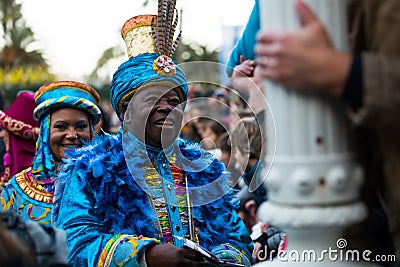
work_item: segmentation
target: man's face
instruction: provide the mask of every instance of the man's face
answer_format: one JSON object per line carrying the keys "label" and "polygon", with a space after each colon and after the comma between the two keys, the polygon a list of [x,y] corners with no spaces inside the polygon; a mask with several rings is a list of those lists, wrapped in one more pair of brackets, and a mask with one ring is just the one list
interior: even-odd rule
{"label": "man's face", "polygon": [[180,131],[183,117],[183,112],[178,93],[174,90],[164,86],[155,86],[153,87],[139,90],[132,98],[124,115],[124,123],[133,134],[140,140],[148,145],[155,147],[165,147],[173,143]]}

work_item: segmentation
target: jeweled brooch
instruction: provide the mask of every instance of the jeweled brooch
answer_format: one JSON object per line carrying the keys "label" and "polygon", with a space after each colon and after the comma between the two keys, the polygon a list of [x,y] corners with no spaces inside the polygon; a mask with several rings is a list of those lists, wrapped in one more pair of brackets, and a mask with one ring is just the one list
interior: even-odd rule
{"label": "jeweled brooch", "polygon": [[164,76],[174,76],[176,73],[176,67],[172,59],[172,58],[169,57],[165,55],[160,55],[159,57],[155,59],[152,66],[154,71],[158,74]]}

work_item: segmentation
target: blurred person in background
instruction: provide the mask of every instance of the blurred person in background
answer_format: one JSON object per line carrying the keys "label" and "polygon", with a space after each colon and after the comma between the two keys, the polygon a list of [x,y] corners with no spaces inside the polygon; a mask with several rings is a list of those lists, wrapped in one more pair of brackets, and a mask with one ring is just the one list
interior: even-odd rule
{"label": "blurred person in background", "polygon": [[260,126],[255,117],[246,117],[241,119],[241,120],[232,132],[232,145],[235,161],[235,167],[243,174],[242,177],[246,186],[241,189],[248,192],[250,184],[253,183],[252,188],[256,185],[256,189],[251,193],[251,202],[242,204],[249,207],[247,209],[249,215],[244,220],[249,230],[258,222],[257,211],[258,208],[261,203],[267,200],[267,191],[263,184],[264,180],[264,175],[263,171],[264,165],[261,157],[263,144]]}
{"label": "blurred person in background", "polygon": [[29,92],[23,92],[18,94],[15,100],[6,111],[0,110],[0,139],[2,139],[5,145],[5,154],[3,155],[4,169],[0,175],[0,191],[10,179],[12,177],[19,172],[31,166],[35,153],[36,147],[36,143],[39,133],[39,126],[33,117],[33,112],[36,106],[33,93]]}
{"label": "blurred person in background", "polygon": [[[259,123],[255,116],[251,117],[243,117],[232,132],[232,146],[237,169],[243,174],[242,176],[244,184],[240,190],[236,195],[236,199],[239,200],[239,206],[238,213],[241,217],[251,235],[251,237],[255,244],[255,248],[253,252],[253,256],[257,261],[263,258],[259,252],[267,253],[268,256],[276,256],[279,250],[281,250],[286,242],[286,235],[277,228],[259,221],[257,214],[259,206],[268,199],[267,189],[264,185],[265,175],[265,165],[263,161],[263,155],[265,152],[265,144],[266,136],[263,135],[264,131],[262,129],[263,125]],[[269,251],[275,251],[270,255],[268,253]]]}
{"label": "blurred person in background", "polygon": [[218,138],[217,146],[221,151],[221,156],[220,160],[225,164],[227,171],[229,171],[231,176],[230,178],[232,187],[233,185],[235,188],[241,176],[241,172],[235,167],[236,160],[235,162],[235,157],[233,156],[231,142],[231,137],[229,133],[225,131],[224,135],[223,133],[219,139]]}
{"label": "blurred person in background", "polygon": [[204,129],[201,133],[201,142],[200,140],[201,147],[209,152],[216,158],[220,161],[222,154],[221,150],[217,145],[220,137],[227,132],[226,127],[220,122],[215,119],[211,118],[203,118],[202,121],[204,121]]}

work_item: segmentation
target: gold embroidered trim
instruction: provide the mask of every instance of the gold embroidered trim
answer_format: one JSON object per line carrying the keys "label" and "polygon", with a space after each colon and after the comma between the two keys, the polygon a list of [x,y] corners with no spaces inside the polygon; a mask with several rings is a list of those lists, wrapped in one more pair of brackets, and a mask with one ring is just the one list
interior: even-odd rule
{"label": "gold embroidered trim", "polygon": [[29,178],[28,174],[27,174],[30,169],[29,167],[28,169],[16,174],[16,181],[19,186],[24,193],[31,198],[37,201],[45,203],[53,203],[53,194],[51,193],[42,191],[35,187],[35,185],[31,179]]}
{"label": "gold embroidered trim", "polygon": [[13,134],[20,136],[26,139],[28,139],[37,140],[38,138],[39,132],[39,128],[38,127],[34,127],[21,121],[12,118],[2,111],[0,109],[0,127],[5,129],[7,130]]}

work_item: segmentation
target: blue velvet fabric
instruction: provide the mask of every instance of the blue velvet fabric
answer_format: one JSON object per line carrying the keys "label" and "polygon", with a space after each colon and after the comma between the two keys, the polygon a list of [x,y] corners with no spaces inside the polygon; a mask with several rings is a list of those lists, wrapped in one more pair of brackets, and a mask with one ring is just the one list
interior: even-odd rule
{"label": "blue velvet fabric", "polygon": [[[148,237],[154,242],[165,242],[156,223],[158,219],[157,214],[149,201],[148,195],[138,184],[131,174],[127,165],[123,151],[128,149],[122,146],[122,134],[94,138],[92,143],[71,155],[65,168],[56,181],[57,188],[53,211],[53,219],[56,226],[65,230],[67,234],[67,243],[70,251],[69,262],[72,266],[96,266],[107,242],[118,234],[129,235],[132,241],[129,246],[117,245],[110,256],[114,259],[123,260],[127,266],[137,266],[144,249],[149,243],[132,246],[137,243],[132,238],[142,236]],[[210,250],[221,249],[221,244],[228,243],[243,252],[250,261],[253,245],[245,225],[234,211],[235,207],[230,203],[234,192],[231,190],[221,197],[207,204],[193,207],[193,215],[195,226],[198,230],[199,244]],[[151,150],[150,154],[157,155],[154,159],[156,166],[162,166],[166,156],[170,153],[181,154],[190,164],[195,165],[196,160],[205,152],[200,149],[198,145],[178,138],[165,155],[162,151]],[[189,186],[196,187],[208,184],[224,175],[225,171],[224,165],[209,154],[210,165],[198,172],[185,171]],[[134,153],[138,155],[146,153],[144,145],[132,139],[133,145],[129,149],[137,149]],[[133,160],[129,162],[131,171],[137,166],[136,175],[140,176],[143,172],[143,168],[139,167],[142,162]],[[168,180],[171,171],[163,172],[162,179]],[[185,170],[196,169],[195,166],[180,166]],[[179,164],[185,164],[182,160]]]}
{"label": "blue velvet fabric", "polygon": [[[153,63],[160,55],[156,53],[145,53],[135,57],[131,57],[125,62],[121,64],[116,72],[114,73],[110,88],[110,101],[120,120],[122,120],[119,106],[121,101],[127,94],[131,94],[135,92],[143,86],[152,84],[171,85],[177,86],[176,90],[177,90],[182,102],[187,101],[188,87],[185,75],[176,62],[174,62],[176,67],[176,74],[170,77],[157,74],[153,67]],[[150,89],[152,87],[145,87]]]}
{"label": "blue velvet fabric", "polygon": [[248,21],[244,30],[241,37],[231,52],[229,59],[227,63],[226,71],[229,77],[232,75],[234,67],[240,64],[240,55],[243,55],[244,60],[254,60],[255,58],[254,48],[256,43],[256,36],[260,28],[259,4],[259,0],[256,0]]}

